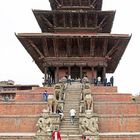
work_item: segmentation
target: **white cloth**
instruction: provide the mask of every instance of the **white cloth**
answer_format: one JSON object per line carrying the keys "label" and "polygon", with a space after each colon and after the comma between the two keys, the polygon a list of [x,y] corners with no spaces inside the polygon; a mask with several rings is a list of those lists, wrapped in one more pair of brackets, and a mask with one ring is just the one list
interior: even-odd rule
{"label": "white cloth", "polygon": [[70,112],[70,116],[75,116],[76,114],[76,110],[75,109],[71,109]]}
{"label": "white cloth", "polygon": [[99,77],[97,78],[99,82],[101,81],[101,77]]}
{"label": "white cloth", "polygon": [[55,140],[59,140],[57,138],[57,132],[55,132]]}
{"label": "white cloth", "polygon": [[69,75],[68,77],[69,81],[71,79],[71,75]]}

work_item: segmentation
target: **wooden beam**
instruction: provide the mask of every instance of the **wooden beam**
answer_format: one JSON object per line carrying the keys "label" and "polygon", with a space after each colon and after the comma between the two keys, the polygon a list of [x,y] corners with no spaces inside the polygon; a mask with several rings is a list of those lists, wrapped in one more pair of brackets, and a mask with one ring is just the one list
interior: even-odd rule
{"label": "wooden beam", "polygon": [[116,42],[114,46],[113,46],[111,50],[107,53],[107,56],[111,56],[109,55],[113,54],[114,51],[116,51],[120,42],[120,40],[116,41]]}
{"label": "wooden beam", "polygon": [[53,26],[47,18],[46,18],[42,15],[41,17],[50,28],[53,28]]}
{"label": "wooden beam", "polygon": [[37,47],[32,41],[33,40],[30,40],[28,41],[33,49],[39,54],[40,58],[39,59],[45,58],[44,57],[44,56]]}
{"label": "wooden beam", "polygon": [[62,5],[57,1],[59,0],[54,0],[56,4],[60,7]]}
{"label": "wooden beam", "polygon": [[91,2],[92,7],[95,7],[97,0],[93,0],[93,2]]}
{"label": "wooden beam", "polygon": [[43,44],[43,48],[44,56],[47,57],[48,55],[48,48],[47,39],[45,38],[42,39]]}
{"label": "wooden beam", "polygon": [[105,22],[108,17],[109,16],[105,16],[102,20],[98,26],[100,27],[104,27],[102,26],[105,25]]}

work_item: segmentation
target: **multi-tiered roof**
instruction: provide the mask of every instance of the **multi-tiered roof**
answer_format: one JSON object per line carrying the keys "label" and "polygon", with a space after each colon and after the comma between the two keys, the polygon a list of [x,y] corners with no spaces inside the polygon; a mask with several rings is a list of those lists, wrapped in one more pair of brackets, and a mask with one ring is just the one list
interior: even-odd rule
{"label": "multi-tiered roof", "polygon": [[32,10],[43,33],[21,33],[17,34],[17,37],[34,60],[42,72],[45,73],[45,68],[46,66],[50,68],[50,70],[55,67],[83,66],[94,67],[94,68],[100,66],[106,68],[106,73],[113,73],[115,70],[124,52],[131,37],[127,34],[110,34],[114,19],[115,11],[101,11],[102,5],[102,0],[49,0],[52,9],[51,11],[45,10]]}

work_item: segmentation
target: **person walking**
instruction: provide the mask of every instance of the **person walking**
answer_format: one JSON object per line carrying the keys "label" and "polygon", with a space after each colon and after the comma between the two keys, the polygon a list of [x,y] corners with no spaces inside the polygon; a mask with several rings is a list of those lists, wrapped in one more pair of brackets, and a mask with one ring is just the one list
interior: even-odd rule
{"label": "person walking", "polygon": [[97,78],[97,86],[100,86],[101,84],[101,77],[99,75]]}
{"label": "person walking", "polygon": [[52,135],[51,140],[61,140],[61,137],[59,129],[58,131],[57,128],[55,128],[55,129],[52,133]]}
{"label": "person walking", "polygon": [[75,118],[76,114],[76,110],[75,109],[71,109],[69,113],[70,113],[70,120],[73,126]]}
{"label": "person walking", "polygon": [[68,82],[71,86],[71,75],[68,75]]}

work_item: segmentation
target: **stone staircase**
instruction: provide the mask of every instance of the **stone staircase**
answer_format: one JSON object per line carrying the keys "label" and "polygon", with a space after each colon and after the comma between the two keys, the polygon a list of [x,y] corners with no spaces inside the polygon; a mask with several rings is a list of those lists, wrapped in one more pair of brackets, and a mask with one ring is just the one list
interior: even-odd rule
{"label": "stone staircase", "polygon": [[[65,120],[62,121],[60,127],[60,129],[62,137],[67,137],[67,139],[72,140],[76,140],[81,138],[81,135],[79,135],[79,106],[80,102],[81,88],[81,84],[77,82],[76,84],[75,82],[70,85],[68,85],[68,87],[66,91],[65,90],[66,97],[64,107],[64,112]],[[70,120],[70,116],[69,112],[72,108],[76,110],[76,116],[74,124],[71,124]]]}

